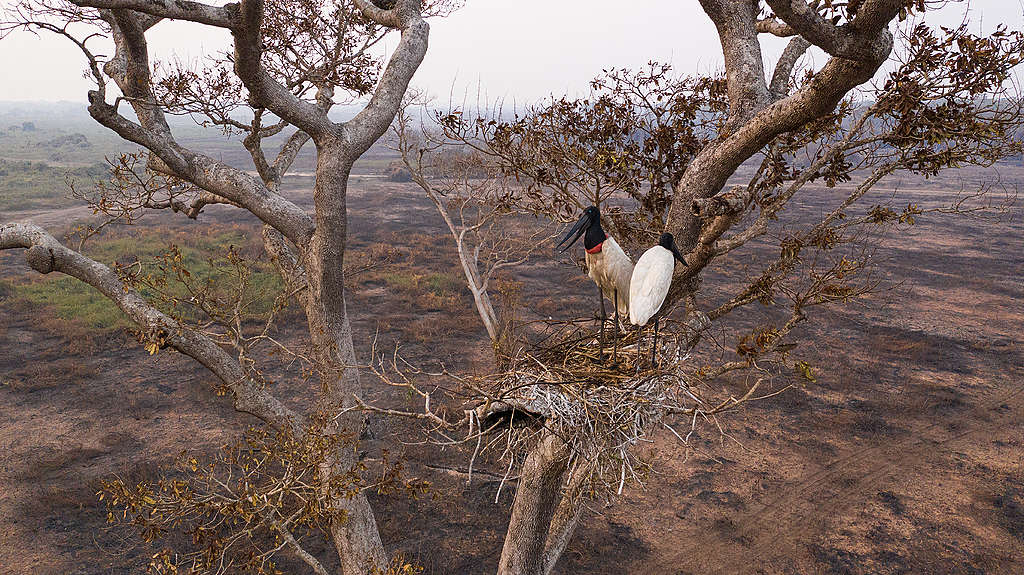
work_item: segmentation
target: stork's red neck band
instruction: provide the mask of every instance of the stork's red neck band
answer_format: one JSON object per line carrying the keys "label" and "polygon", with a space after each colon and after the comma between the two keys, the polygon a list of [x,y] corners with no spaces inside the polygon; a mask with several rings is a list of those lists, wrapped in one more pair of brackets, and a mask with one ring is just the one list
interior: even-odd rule
{"label": "stork's red neck band", "polygon": [[602,242],[591,248],[584,250],[589,254],[593,254],[600,253],[602,250],[603,242]]}

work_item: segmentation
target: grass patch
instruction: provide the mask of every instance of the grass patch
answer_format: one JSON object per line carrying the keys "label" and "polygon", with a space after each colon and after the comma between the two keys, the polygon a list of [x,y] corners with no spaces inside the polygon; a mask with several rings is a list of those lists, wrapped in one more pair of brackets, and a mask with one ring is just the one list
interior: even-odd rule
{"label": "grass patch", "polygon": [[417,291],[426,292],[439,297],[444,297],[458,295],[464,286],[460,280],[448,274],[436,273],[421,274],[405,270],[386,272],[381,275],[381,279],[387,284],[389,288],[406,291]]}
{"label": "grass patch", "polygon": [[116,305],[93,288],[74,278],[63,276],[25,283],[17,287],[15,296],[32,304],[50,307],[58,317],[64,320],[71,320],[88,327],[105,331],[117,328],[129,327],[130,323]]}
{"label": "grass patch", "polygon": [[441,296],[461,293],[463,285],[459,280],[449,275],[436,273],[430,273],[423,277],[423,284],[426,289],[435,295]]}
{"label": "grass patch", "polygon": [[403,272],[386,272],[381,277],[389,288],[396,288],[406,290],[416,289],[418,285],[418,279],[416,274]]}
{"label": "grass patch", "polygon": [[[181,254],[180,267],[188,272],[187,280],[194,289],[207,289],[213,298],[230,299],[240,287],[240,280],[226,259],[230,246],[245,257],[249,275],[244,284],[243,299],[246,303],[242,316],[246,319],[264,317],[272,308],[276,298],[283,288],[279,276],[266,260],[258,259],[261,249],[243,228],[230,227],[209,229],[198,232],[191,230],[178,231],[149,229],[142,233],[113,234],[90,239],[85,250],[88,256],[107,265],[137,263],[142,267],[143,275],[158,281],[165,280],[157,290],[142,286],[139,291],[163,312],[195,320],[198,314],[186,303],[192,295],[188,289],[160,259],[173,244]],[[6,289],[10,294],[8,299],[51,308],[58,317],[102,332],[132,326],[117,306],[90,286],[76,279],[59,274],[42,277],[32,274],[24,276],[15,284],[0,285],[0,298]]]}
{"label": "grass patch", "polygon": [[387,304],[389,313],[378,318],[382,329],[400,332],[402,339],[425,344],[443,339],[465,330],[466,326],[478,324],[463,278],[452,273],[441,273],[437,272],[417,273],[415,268],[402,267],[369,272],[361,280],[363,284],[382,285],[388,290]]}
{"label": "grass patch", "polygon": [[92,185],[95,181],[106,178],[109,174],[107,167],[103,164],[74,168],[62,168],[54,167],[42,162],[8,161],[0,159],[0,210],[7,211],[30,209],[57,205],[65,200],[69,191],[68,180],[74,181],[76,185],[84,189]]}

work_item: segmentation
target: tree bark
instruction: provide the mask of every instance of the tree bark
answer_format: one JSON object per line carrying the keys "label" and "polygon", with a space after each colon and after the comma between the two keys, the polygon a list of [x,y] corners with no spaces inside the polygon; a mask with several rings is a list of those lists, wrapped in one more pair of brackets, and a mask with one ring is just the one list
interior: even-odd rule
{"label": "tree bark", "polygon": [[[347,409],[355,406],[354,395],[360,395],[360,382],[351,329],[344,293],[344,259],[347,237],[347,215],[346,194],[351,161],[343,142],[328,138],[316,140],[318,155],[314,193],[316,230],[303,257],[307,281],[306,312],[310,335],[319,369],[322,398],[320,408],[324,417],[330,417],[325,433],[343,433],[358,437],[362,422],[361,411]],[[387,562],[373,513],[365,494],[360,492],[351,497],[330,493],[324,493],[338,513],[332,519],[331,530],[345,575],[363,575],[375,568],[383,569]],[[321,479],[326,487],[332,478],[348,473],[356,463],[356,451],[350,446],[342,446],[334,458],[321,468]],[[340,417],[332,415],[344,412]]]}
{"label": "tree bark", "polygon": [[469,260],[469,255],[465,253],[462,242],[457,240],[458,255],[470,288],[479,315],[491,341],[495,345],[499,343],[500,334],[497,315],[486,290],[481,287],[480,282],[479,272],[475,267],[475,263]]}
{"label": "tree bark", "polygon": [[556,435],[547,435],[528,455],[523,467],[498,568],[498,575],[543,575],[545,566],[545,547],[567,467],[569,452],[564,442]]}
{"label": "tree bark", "polygon": [[[713,229],[703,229],[703,220],[690,209],[695,199],[710,198],[721,190],[739,166],[781,134],[794,130],[831,112],[848,93],[871,78],[892,51],[893,38],[887,27],[902,5],[898,0],[871,0],[862,6],[853,22],[845,26],[836,26],[819,17],[803,0],[772,0],[768,2],[786,26],[765,27],[765,21],[751,21],[750,0],[702,0],[702,6],[719,28],[725,61],[729,103],[729,117],[726,130],[693,159],[676,185],[665,228],[674,235],[680,250],[687,254],[687,266],[677,273],[663,308],[668,309],[675,302],[697,291],[702,270],[715,254],[708,246],[730,228],[734,220],[715,219]],[[753,79],[753,61],[761,62],[759,44],[748,40],[759,30],[764,32],[801,35],[807,41],[792,43],[782,62],[783,68],[791,65],[809,42],[822,48],[833,57],[803,87],[785,98],[761,89],[765,82],[762,69]],[[782,83],[781,78],[773,82],[776,92]],[[733,85],[754,83],[755,88]]]}
{"label": "tree bark", "polygon": [[729,67],[726,79],[729,105],[728,120],[725,127],[726,132],[732,132],[746,121],[767,102],[768,95],[761,49],[756,26],[760,0],[701,0],[702,6],[717,28],[724,56]]}
{"label": "tree bark", "polygon": [[551,523],[544,552],[543,574],[548,575],[552,572],[559,559],[570,541],[578,525],[583,513],[583,490],[593,470],[591,464],[581,463],[573,470]]}
{"label": "tree bark", "polygon": [[430,185],[421,176],[416,176],[417,182],[426,192],[445,222],[455,243],[458,257],[479,315],[493,345],[499,344],[500,335],[498,319],[480,274],[478,264],[474,254],[469,253],[465,244],[466,231],[458,231],[444,202],[432,189]]}

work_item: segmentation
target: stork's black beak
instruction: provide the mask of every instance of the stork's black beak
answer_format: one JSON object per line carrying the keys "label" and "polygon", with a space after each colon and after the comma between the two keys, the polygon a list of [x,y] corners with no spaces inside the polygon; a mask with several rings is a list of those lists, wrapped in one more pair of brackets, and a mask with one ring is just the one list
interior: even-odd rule
{"label": "stork's black beak", "polygon": [[[564,252],[576,243],[590,225],[590,215],[585,213],[568,231],[558,244],[556,245],[556,249],[562,247],[561,251]],[[561,246],[571,239],[567,245],[563,247]]]}
{"label": "stork's black beak", "polygon": [[679,251],[673,239],[671,246],[671,251],[675,259],[681,263],[684,267],[688,267],[684,257]]}

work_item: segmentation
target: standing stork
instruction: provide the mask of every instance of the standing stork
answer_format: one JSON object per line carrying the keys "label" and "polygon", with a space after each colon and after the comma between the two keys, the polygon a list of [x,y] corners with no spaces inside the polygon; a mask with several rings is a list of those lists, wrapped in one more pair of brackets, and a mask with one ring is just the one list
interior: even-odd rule
{"label": "standing stork", "polygon": [[685,260],[678,250],[671,234],[665,233],[660,236],[658,245],[652,247],[642,254],[633,270],[629,286],[629,315],[631,323],[638,326],[638,366],[639,364],[639,333],[652,317],[654,317],[654,336],[652,352],[652,366],[657,367],[656,359],[658,324],[657,314],[664,302],[671,284],[676,259],[686,267]]}
{"label": "standing stork", "polygon": [[[629,310],[630,279],[633,272],[633,262],[612,237],[608,236],[601,227],[599,210],[595,205],[584,209],[583,215],[559,242],[557,248],[568,242],[561,251],[565,251],[577,242],[580,237],[584,236],[585,259],[589,272],[589,277],[598,285],[601,305],[601,328],[599,336],[599,344],[603,346],[604,326],[607,316],[604,299],[608,298],[615,306],[615,323],[617,332],[620,315],[628,318]],[[613,351],[613,362],[617,354],[618,339],[616,336]]]}

